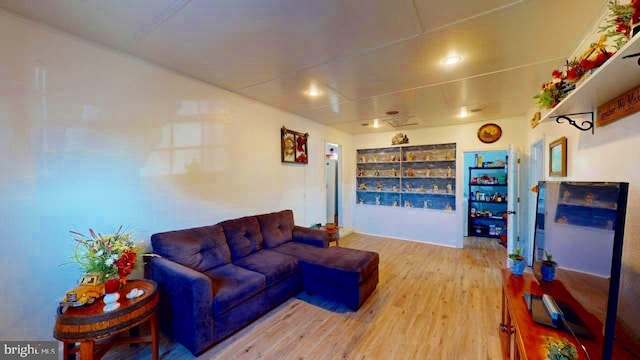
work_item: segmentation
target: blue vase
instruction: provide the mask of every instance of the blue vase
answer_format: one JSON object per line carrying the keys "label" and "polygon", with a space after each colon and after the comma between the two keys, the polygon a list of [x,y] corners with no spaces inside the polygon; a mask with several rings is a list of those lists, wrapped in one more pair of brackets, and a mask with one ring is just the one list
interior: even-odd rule
{"label": "blue vase", "polygon": [[514,275],[521,276],[524,270],[525,266],[525,261],[523,260],[513,260],[513,262],[511,266],[511,270]]}
{"label": "blue vase", "polygon": [[556,266],[554,265],[550,265],[543,263],[541,265],[541,270],[542,280],[548,282],[552,281],[555,277],[556,273]]}

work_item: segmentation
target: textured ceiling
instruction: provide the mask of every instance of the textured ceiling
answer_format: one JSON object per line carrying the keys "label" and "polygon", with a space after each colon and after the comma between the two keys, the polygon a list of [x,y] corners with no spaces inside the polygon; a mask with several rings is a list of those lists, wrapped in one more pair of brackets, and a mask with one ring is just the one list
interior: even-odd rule
{"label": "textured ceiling", "polygon": [[[286,0],[272,1],[250,0],[138,0],[118,1],[88,0],[0,0],[0,7],[158,64],[184,74],[351,133],[360,133],[389,130],[387,110],[399,110],[396,123],[408,119],[422,127],[488,120],[525,114],[533,104],[532,97],[554,69],[573,52],[606,6],[607,0],[465,0]],[[461,55],[464,61],[454,66],[443,66],[441,60],[451,54]],[[380,119],[381,127],[377,129],[362,123],[372,124],[374,119]],[[461,119],[460,111],[481,110]],[[314,98],[307,94],[311,86],[320,94]]]}

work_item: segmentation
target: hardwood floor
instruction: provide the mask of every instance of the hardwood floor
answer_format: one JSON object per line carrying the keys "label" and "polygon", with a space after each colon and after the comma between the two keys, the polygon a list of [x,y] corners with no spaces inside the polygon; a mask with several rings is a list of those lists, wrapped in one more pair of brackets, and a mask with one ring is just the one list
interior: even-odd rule
{"label": "hardwood floor", "polygon": [[[380,255],[380,282],[376,290],[357,313],[345,307],[302,293],[286,302],[197,358],[200,359],[501,359],[498,334],[501,300],[501,281],[499,269],[505,265],[506,250],[494,240],[470,237],[465,240],[465,248],[458,249],[413,242],[356,234],[341,238],[340,244],[345,247],[377,251]],[[161,359],[166,360],[194,358],[185,348],[162,336],[160,350]],[[104,359],[150,359],[150,350],[147,345],[134,349],[124,346],[112,350]]]}

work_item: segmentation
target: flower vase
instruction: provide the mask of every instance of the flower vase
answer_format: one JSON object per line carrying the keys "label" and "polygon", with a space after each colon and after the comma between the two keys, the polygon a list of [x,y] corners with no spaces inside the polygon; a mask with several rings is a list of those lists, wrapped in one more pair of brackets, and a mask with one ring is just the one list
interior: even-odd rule
{"label": "flower vase", "polygon": [[104,286],[105,295],[103,299],[105,306],[103,307],[103,311],[106,312],[112,311],[119,308],[120,304],[117,302],[120,296],[118,292],[120,288],[120,280],[116,278],[112,278],[105,281]]}

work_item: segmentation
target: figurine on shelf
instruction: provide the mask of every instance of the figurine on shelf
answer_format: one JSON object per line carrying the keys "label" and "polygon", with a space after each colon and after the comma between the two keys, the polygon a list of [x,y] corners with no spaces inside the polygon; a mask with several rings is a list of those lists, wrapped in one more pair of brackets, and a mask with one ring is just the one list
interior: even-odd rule
{"label": "figurine on shelf", "polygon": [[377,158],[374,154],[373,158],[373,162],[377,162]]}
{"label": "figurine on shelf", "polygon": [[380,200],[380,196],[376,196],[375,199],[375,203],[376,205],[380,205],[381,204]]}
{"label": "figurine on shelf", "polygon": [[592,193],[587,193],[584,198],[585,203],[590,205],[593,204],[594,196]]}
{"label": "figurine on shelf", "polygon": [[565,190],[563,193],[562,200],[565,202],[569,201],[571,194],[568,190]]}
{"label": "figurine on shelf", "polygon": [[408,168],[407,172],[407,176],[412,177],[414,176],[414,170],[412,168]]}
{"label": "figurine on shelf", "polygon": [[407,200],[405,200],[405,207],[409,208],[411,207],[411,203]]}
{"label": "figurine on shelf", "polygon": [[397,207],[398,205],[398,204],[397,200],[394,200],[392,204],[393,207]]}
{"label": "figurine on shelf", "polygon": [[377,191],[382,191],[383,187],[382,183],[380,182],[378,182],[376,188]]}
{"label": "figurine on shelf", "polygon": [[431,170],[430,168],[426,168],[425,171],[425,177],[430,177],[431,175]]}
{"label": "figurine on shelf", "polygon": [[430,161],[431,159],[431,152],[429,151],[427,152],[425,152],[425,159],[426,161]]}
{"label": "figurine on shelf", "polygon": [[359,204],[364,204],[364,200],[361,198],[359,198]]}
{"label": "figurine on shelf", "polygon": [[444,209],[448,211],[452,211],[452,206],[450,204],[446,204]]}
{"label": "figurine on shelf", "polygon": [[366,163],[367,161],[366,162],[366,158],[363,154],[361,157],[361,163]]}
{"label": "figurine on shelf", "polygon": [[451,193],[453,192],[452,185],[453,184],[447,184],[447,193]]}
{"label": "figurine on shelf", "polygon": [[392,167],[391,171],[391,175],[394,177],[398,176],[397,175],[397,172],[394,167],[393,169]]}
{"label": "figurine on shelf", "polygon": [[453,152],[454,151],[450,150],[446,153],[446,160],[452,160],[453,158]]}
{"label": "figurine on shelf", "polygon": [[364,170],[360,168],[358,170],[358,176],[362,176],[361,177],[365,176]]}
{"label": "figurine on shelf", "polygon": [[433,186],[433,192],[436,193],[438,192],[438,186],[439,185],[435,184]]}
{"label": "figurine on shelf", "polygon": [[392,190],[394,191],[392,192],[399,192],[399,190],[398,186],[393,186]]}
{"label": "figurine on shelf", "polygon": [[426,200],[424,200],[423,204],[423,208],[426,209],[428,209],[428,201]]}
{"label": "figurine on shelf", "polygon": [[379,170],[375,170],[375,174],[374,172],[375,176],[379,176],[380,175]]}
{"label": "figurine on shelf", "polygon": [[408,183],[406,183],[406,192],[410,192],[411,190],[410,184]]}
{"label": "figurine on shelf", "polygon": [[406,156],[406,161],[413,161],[414,159],[414,154],[412,152],[408,152]]}
{"label": "figurine on shelf", "polygon": [[447,177],[453,177],[453,171],[450,166],[449,168],[448,166],[447,171]]}
{"label": "figurine on shelf", "polygon": [[391,161],[393,162],[397,160],[396,156],[394,153],[391,157]]}
{"label": "figurine on shelf", "polygon": [[361,183],[359,186],[359,190],[361,190],[366,191],[367,189],[366,185],[365,183]]}
{"label": "figurine on shelf", "polygon": [[425,190],[424,186],[421,185],[418,189],[417,192],[424,193],[426,192],[426,188]]}

